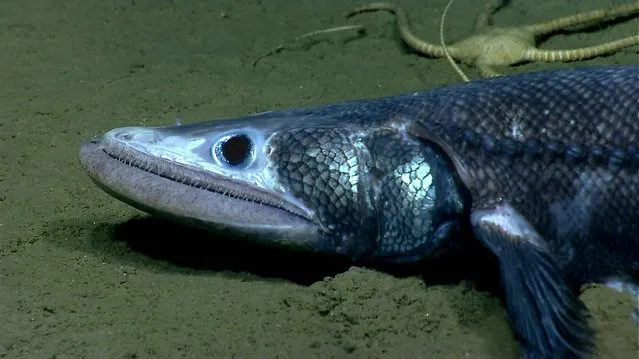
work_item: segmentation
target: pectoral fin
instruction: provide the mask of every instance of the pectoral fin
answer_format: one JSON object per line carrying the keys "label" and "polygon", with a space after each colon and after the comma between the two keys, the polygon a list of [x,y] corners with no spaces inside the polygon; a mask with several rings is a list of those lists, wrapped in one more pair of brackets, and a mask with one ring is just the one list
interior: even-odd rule
{"label": "pectoral fin", "polygon": [[522,357],[537,358],[570,358],[587,356],[594,348],[594,332],[588,323],[589,316],[586,308],[574,293],[549,252],[546,243],[529,222],[510,205],[502,203],[485,209],[473,210],[471,216],[471,223],[475,236],[499,258],[502,283],[506,298],[509,317],[513,328],[520,338]]}

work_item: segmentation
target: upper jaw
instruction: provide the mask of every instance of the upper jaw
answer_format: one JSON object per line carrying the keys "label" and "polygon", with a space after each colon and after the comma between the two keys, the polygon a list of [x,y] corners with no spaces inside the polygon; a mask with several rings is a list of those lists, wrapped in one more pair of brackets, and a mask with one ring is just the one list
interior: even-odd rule
{"label": "upper jaw", "polygon": [[123,128],[110,131],[101,138],[82,145],[80,149],[80,160],[93,181],[111,195],[143,211],[214,231],[249,238],[269,244],[287,245],[311,251],[332,252],[331,245],[322,240],[313,212],[282,194],[229,177],[176,159],[175,153],[166,152],[163,156],[148,150],[168,139],[161,128]]}

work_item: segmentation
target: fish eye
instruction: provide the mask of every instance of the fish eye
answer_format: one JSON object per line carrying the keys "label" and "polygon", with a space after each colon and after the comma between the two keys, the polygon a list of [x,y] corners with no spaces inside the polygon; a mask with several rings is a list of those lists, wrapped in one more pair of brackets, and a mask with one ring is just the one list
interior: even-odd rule
{"label": "fish eye", "polygon": [[218,140],[214,147],[214,156],[221,162],[232,167],[247,165],[247,161],[253,156],[254,148],[253,144],[249,136],[242,134],[229,135]]}

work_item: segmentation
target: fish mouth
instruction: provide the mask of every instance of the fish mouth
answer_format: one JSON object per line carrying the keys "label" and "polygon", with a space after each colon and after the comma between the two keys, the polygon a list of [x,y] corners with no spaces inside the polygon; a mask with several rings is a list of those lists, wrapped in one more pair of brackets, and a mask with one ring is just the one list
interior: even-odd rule
{"label": "fish mouth", "polygon": [[313,251],[331,251],[321,239],[313,215],[278,195],[224,176],[185,165],[163,158],[150,155],[105,136],[80,145],[80,161],[93,182],[112,196],[147,213],[227,236],[238,237],[279,246],[290,246]]}

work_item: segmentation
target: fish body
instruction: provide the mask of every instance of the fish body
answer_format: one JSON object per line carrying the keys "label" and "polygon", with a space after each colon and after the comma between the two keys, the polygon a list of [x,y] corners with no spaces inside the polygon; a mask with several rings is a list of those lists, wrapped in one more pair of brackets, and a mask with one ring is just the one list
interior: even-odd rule
{"label": "fish body", "polygon": [[497,257],[509,316],[525,357],[588,357],[594,350],[593,331],[588,322],[589,314],[577,295],[578,288],[587,282],[613,282],[636,286],[639,276],[639,66],[612,67],[590,67],[524,74],[449,86],[387,98],[358,100],[320,106],[264,112],[239,118],[154,128],[132,127],[116,129],[80,147],[80,158],[90,177],[108,193],[144,211],[217,232],[284,248],[348,256],[355,261],[416,262],[444,253],[468,239],[481,243]]}

